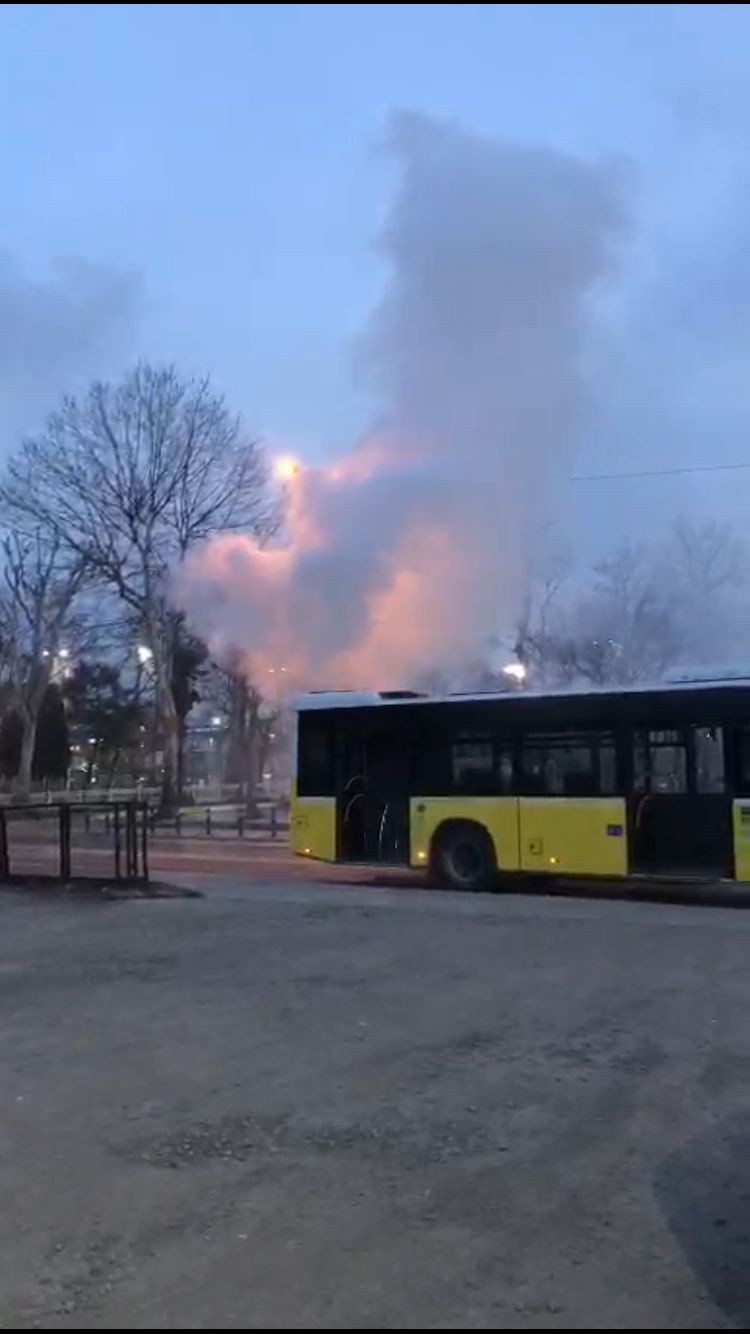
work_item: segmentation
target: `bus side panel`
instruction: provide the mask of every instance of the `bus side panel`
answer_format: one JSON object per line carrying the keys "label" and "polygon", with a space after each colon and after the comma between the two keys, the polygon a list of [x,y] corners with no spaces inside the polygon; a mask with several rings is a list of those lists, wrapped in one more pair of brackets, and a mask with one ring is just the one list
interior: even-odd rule
{"label": "bus side panel", "polygon": [[750,799],[735,799],[732,804],[733,845],[734,849],[734,876],[739,881],[750,881]]}
{"label": "bus side panel", "polygon": [[334,797],[298,797],[294,791],[291,799],[290,822],[290,838],[292,850],[295,854],[332,862],[336,860],[336,801]]}
{"label": "bus side panel", "polygon": [[520,801],[520,846],[521,866],[523,871],[610,876],[626,876],[628,872],[626,806],[624,798],[522,797]]}
{"label": "bus side panel", "polygon": [[410,864],[414,867],[425,867],[429,862],[431,841],[439,825],[448,820],[472,820],[482,825],[493,839],[498,869],[510,871],[519,869],[519,844],[518,799],[514,797],[413,797],[410,801]]}

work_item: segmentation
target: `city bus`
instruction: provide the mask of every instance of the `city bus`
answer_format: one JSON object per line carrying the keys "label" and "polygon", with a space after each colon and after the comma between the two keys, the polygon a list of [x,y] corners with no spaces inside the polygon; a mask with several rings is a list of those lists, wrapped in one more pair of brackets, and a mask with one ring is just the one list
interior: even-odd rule
{"label": "city bus", "polygon": [[421,868],[435,881],[465,890],[485,889],[517,875],[750,879],[750,679],[560,693],[516,692],[435,697],[409,692],[319,692],[297,700],[297,739],[291,813],[291,840],[296,854],[329,862]]}

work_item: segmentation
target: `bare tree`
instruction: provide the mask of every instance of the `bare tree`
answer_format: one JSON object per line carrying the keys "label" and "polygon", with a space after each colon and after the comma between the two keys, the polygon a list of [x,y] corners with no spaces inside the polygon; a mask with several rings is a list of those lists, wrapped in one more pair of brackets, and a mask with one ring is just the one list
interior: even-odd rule
{"label": "bare tree", "polygon": [[685,582],[702,596],[713,596],[725,589],[743,584],[748,574],[748,554],[746,546],[729,524],[710,519],[703,522],[697,522],[681,515],[672,526],[669,543],[674,553],[674,560]]}
{"label": "bare tree", "polygon": [[530,570],[529,584],[517,625],[513,652],[538,685],[566,685],[571,683],[577,672],[577,656],[576,647],[566,623],[564,593],[565,584],[570,574],[571,559],[567,555],[556,554],[541,567]]}
{"label": "bare tree", "polygon": [[644,679],[658,679],[672,662],[677,660],[683,648],[683,635],[679,620],[652,553],[646,548],[626,541],[609,558],[597,564],[575,596],[562,597],[565,571],[555,569],[546,577],[531,598],[520,622],[516,651],[540,684],[565,687],[582,680],[595,685],[625,685]]}
{"label": "bare tree", "polygon": [[6,668],[11,687],[10,702],[21,720],[20,764],[16,781],[17,790],[25,795],[30,791],[34,750],[40,711],[48,686],[71,650],[70,646],[82,626],[81,618],[76,616],[75,604],[87,571],[86,556],[68,552],[59,537],[38,531],[25,535],[14,533],[2,540],[5,586],[0,598]]}
{"label": "bare tree", "polygon": [[658,680],[667,668],[679,658],[683,648],[681,628],[667,589],[659,578],[652,553],[644,546],[626,541],[607,559],[595,566],[593,592],[578,609],[579,634],[581,638],[579,665],[582,675],[596,684],[631,684],[641,680]]}
{"label": "bare tree", "polygon": [[674,616],[679,623],[684,644],[684,654],[695,665],[718,665],[746,654],[750,646],[744,609],[750,565],[746,544],[729,524],[712,520],[696,521],[682,516],[672,526],[659,558],[660,576],[668,593]]}
{"label": "bare tree", "polygon": [[248,678],[240,654],[228,654],[221,663],[213,663],[211,680],[207,690],[226,719],[223,755],[223,782],[239,784],[244,802],[249,810],[254,806],[258,783],[278,717],[278,710],[265,708],[261,693]]}
{"label": "bare tree", "polygon": [[0,505],[23,526],[34,522],[71,552],[87,559],[101,581],[115,590],[129,610],[140,640],[150,650],[164,751],[163,805],[173,803],[178,760],[179,720],[173,690],[172,649],[179,612],[171,602],[171,575],[190,549],[217,531],[243,529],[262,536],[273,530],[275,519],[262,453],[257,442],[244,437],[240,423],[206,379],[184,381],[173,367],[159,368],[140,363],[118,386],[95,382],[83,399],[67,398],[39,437],[26,442],[9,466],[0,491]]}

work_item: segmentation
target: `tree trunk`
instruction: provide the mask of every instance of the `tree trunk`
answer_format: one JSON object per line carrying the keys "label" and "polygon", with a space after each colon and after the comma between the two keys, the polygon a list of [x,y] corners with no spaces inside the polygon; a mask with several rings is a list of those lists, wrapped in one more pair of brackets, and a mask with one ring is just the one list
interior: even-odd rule
{"label": "tree trunk", "polygon": [[29,797],[31,793],[33,764],[35,752],[39,717],[50,679],[50,658],[40,663],[26,686],[17,699],[17,708],[22,724],[22,733],[18,771],[13,784],[14,791],[21,796]]}
{"label": "tree trunk", "polygon": [[270,752],[271,744],[268,724],[265,723],[258,727],[258,740],[256,754],[256,780],[258,784],[262,786],[264,773]]}
{"label": "tree trunk", "polygon": [[121,755],[121,747],[116,747],[113,752],[110,764],[109,771],[107,788],[109,793],[115,786],[115,780]]}
{"label": "tree trunk", "polygon": [[152,651],[152,668],[154,675],[157,730],[161,735],[163,751],[159,810],[160,814],[172,814],[176,808],[179,759],[179,718],[172,687],[172,664],[171,641],[161,625],[152,623],[144,626],[145,639]]}
{"label": "tree trunk", "polygon": [[173,811],[177,802],[177,783],[179,760],[179,722],[172,695],[171,689],[168,685],[161,698],[161,720],[163,739],[163,773],[161,777],[161,799],[160,804],[163,811],[168,812]]}
{"label": "tree trunk", "polygon": [[260,739],[260,723],[257,702],[251,699],[248,703],[244,772],[244,800],[247,813],[251,816],[255,814],[258,782]]}
{"label": "tree trunk", "polygon": [[158,721],[163,743],[163,759],[162,763],[160,809],[165,814],[173,812],[177,801],[177,788],[179,761],[179,719],[171,684],[171,663],[168,655],[157,651],[155,646],[154,653],[154,664],[157,680]]}
{"label": "tree trunk", "polygon": [[176,799],[178,804],[182,803],[184,796],[184,760],[185,742],[186,720],[182,717],[178,717],[177,722],[176,770]]}
{"label": "tree trunk", "polygon": [[35,749],[37,726],[37,712],[28,713],[24,712],[22,719],[23,727],[21,742],[19,766],[14,786],[16,794],[27,797],[31,795],[32,769]]}

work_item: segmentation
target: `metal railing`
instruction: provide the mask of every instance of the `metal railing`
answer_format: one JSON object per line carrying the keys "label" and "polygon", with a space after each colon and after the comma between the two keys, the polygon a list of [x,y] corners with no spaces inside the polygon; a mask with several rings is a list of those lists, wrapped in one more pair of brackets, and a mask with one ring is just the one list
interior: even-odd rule
{"label": "metal railing", "polygon": [[[91,803],[78,803],[67,800],[45,804],[27,803],[0,806],[0,882],[22,879],[69,881],[113,879],[123,883],[147,882],[149,878],[148,852],[149,820],[148,805],[137,800]],[[103,817],[92,832],[91,816],[100,813]]]}
{"label": "metal railing", "polygon": [[267,839],[275,841],[287,834],[289,829],[289,814],[288,807],[279,803],[258,804],[254,814],[249,814],[244,806],[217,805],[198,805],[188,808],[182,808],[167,816],[160,816],[154,808],[150,816],[152,834],[171,835],[190,837],[213,837],[230,836]]}

